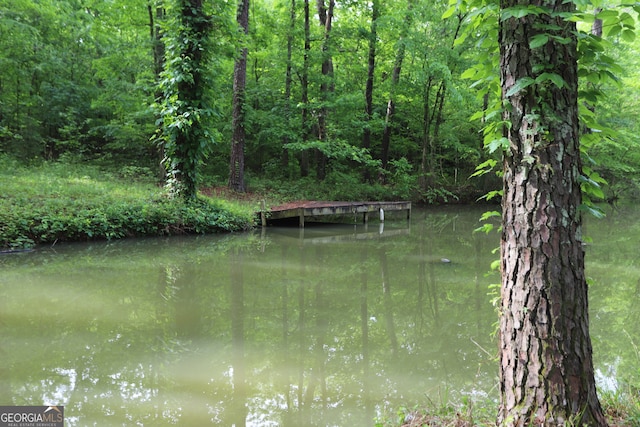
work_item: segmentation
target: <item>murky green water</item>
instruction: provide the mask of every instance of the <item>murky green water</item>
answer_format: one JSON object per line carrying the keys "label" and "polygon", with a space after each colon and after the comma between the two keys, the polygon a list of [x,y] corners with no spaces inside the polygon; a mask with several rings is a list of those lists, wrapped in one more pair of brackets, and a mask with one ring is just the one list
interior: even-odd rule
{"label": "murky green water", "polygon": [[[398,217],[380,226],[326,225],[304,229],[273,228],[246,234],[58,245],[30,253],[0,256],[0,404],[29,405],[64,404],[67,426],[109,425],[368,426],[382,410],[402,405],[496,396],[495,345],[491,337],[497,317],[490,303],[488,284],[498,282],[497,275],[487,274],[499,236],[471,233],[484,209],[448,208],[413,212],[411,224]],[[640,378],[639,327],[640,270],[637,247],[640,236],[640,210],[627,210],[597,222],[590,220],[586,232],[594,239],[587,251],[591,288],[592,332],[600,385],[611,389]]]}

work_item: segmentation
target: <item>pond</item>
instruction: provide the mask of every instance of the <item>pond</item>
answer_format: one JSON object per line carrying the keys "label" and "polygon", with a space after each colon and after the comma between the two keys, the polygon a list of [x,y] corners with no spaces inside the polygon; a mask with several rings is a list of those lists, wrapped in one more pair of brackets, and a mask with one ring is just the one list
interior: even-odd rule
{"label": "pond", "polygon": [[[413,211],[411,221],[388,214],[386,223],[321,225],[289,228],[274,227],[241,234],[144,239],[59,245],[0,257],[0,355],[0,404],[23,405],[64,404],[67,426],[105,425],[370,426],[383,411],[401,406],[496,397],[496,345],[493,337],[497,319],[490,284],[500,282],[497,273],[489,271],[499,239],[498,233],[473,233],[484,207],[445,207]],[[590,283],[590,305],[597,377],[601,388],[614,390],[640,378],[640,307],[640,270],[637,247],[640,236],[640,211],[634,207],[609,212],[604,220],[587,219],[587,273]]]}

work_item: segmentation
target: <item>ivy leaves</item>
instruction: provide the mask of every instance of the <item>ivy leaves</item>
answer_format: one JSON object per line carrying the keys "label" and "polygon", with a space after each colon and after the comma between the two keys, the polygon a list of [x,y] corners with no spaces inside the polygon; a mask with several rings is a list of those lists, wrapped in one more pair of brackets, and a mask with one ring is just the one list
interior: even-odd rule
{"label": "ivy leaves", "polygon": [[[592,108],[606,96],[599,86],[606,82],[618,82],[618,75],[622,73],[622,68],[607,52],[611,46],[611,41],[633,42],[636,38],[634,13],[640,13],[640,3],[623,4],[616,8],[602,9],[604,3],[600,0],[573,0],[577,10],[573,12],[556,12],[542,6],[526,4],[500,9],[494,0],[450,0],[449,9],[442,15],[445,19],[452,16],[457,12],[465,12],[468,17],[468,24],[461,36],[461,40],[472,34],[476,37],[480,53],[476,58],[476,64],[463,73],[461,77],[472,80],[471,86],[479,89],[479,96],[485,99],[485,108],[473,115],[471,120],[483,120],[484,146],[489,153],[501,153],[509,150],[509,142],[503,135],[503,129],[512,125],[502,118],[502,112],[510,98],[532,90],[541,91],[549,84],[561,88],[568,86],[558,71],[541,67],[530,76],[517,79],[504,95],[506,99],[502,101],[498,78],[498,39],[496,35],[497,22],[513,19],[527,19],[533,16],[547,15],[551,18],[544,24],[537,24],[536,33],[528,39],[529,50],[545,49],[550,42],[564,44],[571,43],[573,37],[577,38],[579,61],[578,76],[581,82],[579,91],[580,121],[585,129],[595,131],[584,133],[581,149],[583,156],[592,161],[587,152],[598,140],[615,138],[615,131],[598,123]],[[602,185],[606,185],[606,181],[590,167],[584,167],[581,183],[586,200],[603,200]],[[478,165],[474,177],[494,170],[497,162],[490,160]],[[561,26],[563,21],[576,23],[577,31],[571,36],[563,34]],[[595,20],[602,20],[603,37],[593,34],[590,30]]]}
{"label": "ivy leaves", "polygon": [[170,11],[176,15],[167,29],[166,60],[164,79],[161,84],[164,94],[165,105],[162,111],[163,137],[163,148],[166,157],[163,161],[168,174],[167,187],[172,194],[188,200],[194,200],[197,193],[197,169],[210,148],[212,136],[208,129],[207,122],[213,113],[206,96],[206,89],[209,78],[207,67],[210,61],[209,48],[212,19],[201,6],[184,0],[175,0]]}
{"label": "ivy leaves", "polygon": [[604,36],[608,38],[620,37],[625,42],[631,43],[636,39],[635,26],[635,19],[629,12],[630,9],[640,14],[640,2],[633,4],[622,4],[619,9],[604,9],[595,14],[580,13],[575,18],[588,24],[592,24],[597,19],[602,21],[602,25],[604,32]]}
{"label": "ivy leaves", "polygon": [[532,85],[542,85],[548,82],[555,84],[559,88],[565,87],[566,83],[562,77],[556,73],[545,72],[534,78],[528,77],[524,77],[520,79],[509,89],[505,95],[507,98],[512,96],[522,91]]}

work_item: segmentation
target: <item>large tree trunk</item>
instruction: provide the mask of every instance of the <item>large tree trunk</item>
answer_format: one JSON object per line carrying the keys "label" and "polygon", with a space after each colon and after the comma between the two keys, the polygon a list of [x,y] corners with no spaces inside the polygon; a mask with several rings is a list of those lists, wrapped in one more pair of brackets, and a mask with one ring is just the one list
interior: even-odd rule
{"label": "large tree trunk", "polygon": [[[505,108],[504,119],[512,124],[504,130],[510,144],[504,159],[503,229],[501,244],[502,287],[499,337],[500,361],[500,405],[497,424],[514,426],[607,425],[596,394],[588,317],[587,286],[585,278],[579,207],[581,203],[579,133],[577,110],[577,45],[574,24],[545,14],[530,14],[522,18],[509,18],[500,22],[501,81],[503,97],[510,105]],[[558,13],[573,11],[573,3],[560,0],[545,0],[537,3]],[[549,80],[525,86],[544,72],[556,74],[565,81],[561,88]],[[542,47],[531,49],[529,41],[542,31],[554,36]],[[502,0],[502,8],[530,5],[528,0]]]}
{"label": "large tree trunk", "polygon": [[[245,140],[244,113],[246,78],[247,48],[243,47],[240,52],[240,56],[236,59],[234,68],[232,125],[233,131],[231,147],[231,152],[229,178],[229,188],[238,192],[245,192],[244,171],[244,152]],[[238,4],[237,15],[237,23],[246,35],[248,34],[249,16],[249,0],[240,0]]]}

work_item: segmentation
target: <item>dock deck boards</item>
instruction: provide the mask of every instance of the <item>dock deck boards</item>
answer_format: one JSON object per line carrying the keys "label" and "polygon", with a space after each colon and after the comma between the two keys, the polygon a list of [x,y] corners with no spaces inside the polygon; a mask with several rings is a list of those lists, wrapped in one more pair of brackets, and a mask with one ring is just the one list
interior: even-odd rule
{"label": "dock deck boards", "polygon": [[366,224],[369,212],[392,211],[396,211],[407,210],[407,218],[410,218],[411,206],[411,202],[406,201],[390,202],[354,201],[301,201],[273,207],[268,210],[261,212],[262,225],[266,226],[267,221],[288,218],[299,218],[300,227],[304,227],[305,218],[312,217],[332,215],[352,215],[363,214],[363,220]]}

